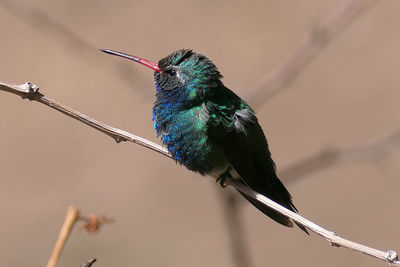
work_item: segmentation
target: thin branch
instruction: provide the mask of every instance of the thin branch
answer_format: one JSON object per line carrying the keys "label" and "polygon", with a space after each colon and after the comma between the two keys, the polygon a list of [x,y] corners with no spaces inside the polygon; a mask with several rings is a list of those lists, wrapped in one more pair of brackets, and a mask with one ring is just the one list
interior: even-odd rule
{"label": "thin branch", "polygon": [[374,159],[381,158],[399,148],[400,148],[400,129],[395,130],[381,137],[359,144],[350,146],[346,148],[333,148],[331,149],[327,148],[319,152],[304,159],[302,159],[279,172],[280,176],[283,177],[286,182],[296,181],[302,176],[319,171],[325,168],[344,162],[348,162]]}
{"label": "thin branch", "polygon": [[[11,85],[0,81],[0,90],[13,93],[22,97],[37,101],[53,108],[98,130],[112,137],[118,141],[130,141],[155,151],[170,158],[172,156],[162,147],[149,141],[126,132],[104,124],[92,119],[87,116],[62,105],[59,103],[46,97],[38,92],[38,87],[30,83],[26,83],[22,85]],[[226,184],[231,186],[282,214],[303,225],[312,231],[322,236],[329,241],[331,245],[341,246],[358,251],[393,264],[400,265],[398,255],[395,251],[389,250],[385,252],[362,245],[345,239],[338,236],[333,232],[326,230],[297,214],[292,212],[260,194],[243,185],[239,182],[231,179],[227,179]]]}
{"label": "thin branch", "polygon": [[79,210],[75,207],[72,206],[68,208],[65,220],[63,225],[60,231],[59,236],[54,247],[53,251],[47,264],[47,267],[55,267],[58,261],[65,244],[71,232],[73,227],[77,220],[79,215]]}
{"label": "thin branch", "polygon": [[32,101],[36,101],[55,109],[66,115],[94,128],[99,131],[111,137],[118,143],[122,141],[129,141],[153,150],[166,156],[171,157],[171,155],[168,150],[161,146],[150,141],[120,129],[112,127],[100,122],[95,120],[60,103],[41,94],[38,87],[29,82],[20,85],[10,84],[0,81],[0,90],[6,91],[20,96],[24,99],[26,98]]}
{"label": "thin branch", "polygon": [[392,263],[390,264],[400,265],[400,261],[396,252],[392,250],[384,251],[378,250],[343,238],[337,235],[335,232],[329,231],[306,219],[298,214],[295,213],[278,204],[264,196],[256,192],[245,186],[241,183],[233,179],[229,179],[225,184],[231,185],[245,194],[253,198],[278,212],[290,218],[296,222],[306,227],[315,233],[321,236],[327,240],[332,246],[343,247],[357,251],[387,262]]}
{"label": "thin branch", "polygon": [[331,41],[344,29],[370,8],[378,3],[378,0],[350,0],[342,3],[331,13],[318,24],[307,34],[303,38],[296,48],[284,59],[282,63],[278,66],[264,78],[254,90],[252,90],[249,96],[245,98],[253,107],[261,105],[279,93],[295,80],[298,76],[306,67],[323,49]]}

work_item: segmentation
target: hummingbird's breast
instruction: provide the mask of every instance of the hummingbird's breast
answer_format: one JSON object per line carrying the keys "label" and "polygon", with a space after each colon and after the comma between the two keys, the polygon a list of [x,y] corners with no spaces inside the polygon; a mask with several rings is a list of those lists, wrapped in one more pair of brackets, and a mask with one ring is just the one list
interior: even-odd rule
{"label": "hummingbird's breast", "polygon": [[218,145],[211,142],[208,137],[208,121],[210,116],[205,104],[198,105],[184,110],[168,109],[156,104],[153,109],[153,113],[154,127],[157,132],[157,135],[161,137],[163,143],[176,161],[184,165],[189,169],[203,174],[218,173],[226,169],[228,165],[228,160],[225,153]]}

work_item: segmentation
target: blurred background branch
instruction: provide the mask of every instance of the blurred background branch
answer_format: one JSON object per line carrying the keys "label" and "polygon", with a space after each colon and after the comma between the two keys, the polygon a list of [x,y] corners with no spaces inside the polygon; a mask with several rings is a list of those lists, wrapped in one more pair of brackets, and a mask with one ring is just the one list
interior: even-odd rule
{"label": "blurred background branch", "polygon": [[245,98],[254,108],[266,103],[271,98],[275,96],[286,88],[294,81],[313,59],[317,57],[324,48],[331,42],[344,30],[354,23],[359,16],[363,14],[368,10],[377,4],[380,0],[345,0],[337,7],[317,24],[312,28],[310,32],[305,35],[302,40],[297,46],[276,68],[271,71],[260,81],[258,86],[251,91],[250,95]]}
{"label": "blurred background branch", "polygon": [[298,182],[301,177],[314,173],[341,163],[348,163],[356,161],[369,160],[378,160],[383,158],[389,154],[400,148],[400,130],[398,129],[381,137],[359,144],[354,145],[344,148],[327,148],[308,157],[302,159],[279,171],[279,174],[286,183],[294,182]]}
{"label": "blurred background branch", "polygon": [[113,72],[118,75],[119,79],[127,84],[128,87],[137,90],[141,88],[140,84],[144,79],[140,72],[137,72],[135,68],[131,65],[116,61],[116,65],[110,65],[110,61],[98,55],[99,47],[95,45],[85,37],[78,34],[67,25],[65,25],[49,14],[44,12],[31,3],[26,6],[27,2],[21,3],[17,1],[0,0],[0,5],[12,15],[34,29],[39,34],[44,36],[53,40],[66,50],[70,56],[75,57],[97,68],[101,67]]}
{"label": "blurred background branch", "polygon": [[248,241],[246,237],[246,233],[244,225],[244,220],[241,218],[242,214],[240,211],[240,205],[244,203],[241,198],[237,197],[237,191],[231,190],[231,188],[227,188],[226,187],[224,191],[217,187],[217,195],[220,197],[225,221],[225,227],[227,234],[230,251],[232,258],[233,265],[239,267],[251,267],[252,265],[251,256],[249,250]]}

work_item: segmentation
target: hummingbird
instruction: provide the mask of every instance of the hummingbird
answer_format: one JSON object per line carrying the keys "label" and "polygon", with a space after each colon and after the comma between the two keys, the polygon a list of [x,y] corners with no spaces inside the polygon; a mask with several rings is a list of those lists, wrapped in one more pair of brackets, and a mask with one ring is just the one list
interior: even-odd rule
{"label": "hummingbird", "polygon": [[[183,165],[188,169],[204,175],[209,175],[217,179],[223,187],[226,179],[236,179],[253,190],[269,198],[292,211],[298,212],[293,203],[291,195],[277,176],[275,164],[271,156],[266,138],[253,109],[242,99],[222,83],[222,76],[216,66],[209,58],[190,49],[181,49],[163,58],[156,63],[139,57],[104,48],[103,52],[135,61],[153,70],[156,90],[153,111],[154,128],[157,134],[172,156],[175,161]],[[293,221],[287,217],[245,195],[239,191],[248,201],[266,215],[284,226],[293,227]],[[300,229],[308,234],[307,230],[301,225],[296,223]]]}

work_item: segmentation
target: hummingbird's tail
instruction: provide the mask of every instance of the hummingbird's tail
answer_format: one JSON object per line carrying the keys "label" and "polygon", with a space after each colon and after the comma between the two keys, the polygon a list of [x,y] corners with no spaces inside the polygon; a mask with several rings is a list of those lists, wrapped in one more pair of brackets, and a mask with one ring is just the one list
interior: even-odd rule
{"label": "hummingbird's tail", "polygon": [[[265,146],[265,150],[262,149],[258,151],[254,152],[244,149],[243,156],[235,157],[231,159],[231,165],[237,174],[232,177],[239,179],[244,185],[245,185],[257,192],[272,200],[290,210],[294,212],[298,212],[292,201],[292,197],[281,181],[279,179],[276,174],[275,165],[270,156],[270,153]],[[277,222],[288,227],[293,227],[293,221],[289,218],[277,212],[269,207],[254,199],[242,194],[249,202],[266,215]],[[296,223],[301,230],[308,234],[308,233],[305,227]]]}
{"label": "hummingbird's tail", "polygon": [[[293,221],[291,220],[287,217],[275,211],[267,206],[248,196],[239,191],[238,191],[241,195],[259,210],[272,219],[277,222],[285,226],[289,227],[293,227]],[[303,231],[307,234],[309,235],[309,234],[305,227],[302,225],[295,222],[296,225]],[[295,212],[297,211],[291,208],[290,209],[291,211]]]}

